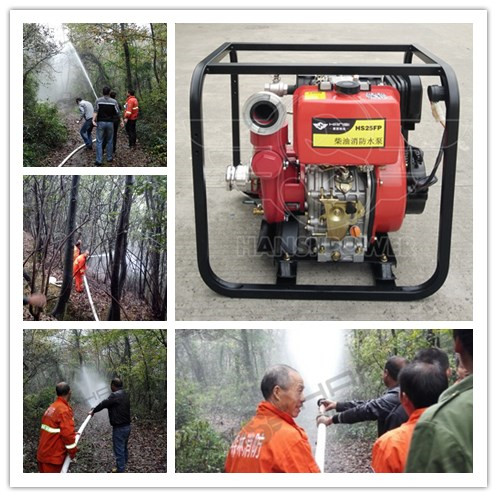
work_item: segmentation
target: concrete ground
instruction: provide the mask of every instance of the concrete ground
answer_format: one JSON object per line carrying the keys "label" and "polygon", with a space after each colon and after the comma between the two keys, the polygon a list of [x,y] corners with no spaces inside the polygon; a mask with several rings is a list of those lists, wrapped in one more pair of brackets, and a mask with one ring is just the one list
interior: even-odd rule
{"label": "concrete ground", "polygon": [[[316,24],[310,25],[176,24],[176,31],[176,283],[176,320],[420,320],[472,320],[472,257],[472,25],[441,24],[335,25]],[[458,76],[461,98],[461,117],[450,273],[444,286],[432,296],[421,301],[403,302],[307,301],[267,299],[233,299],[219,295],[208,288],[200,277],[196,263],[189,116],[189,85],[192,72],[196,64],[225,41],[282,42],[418,43],[450,64]],[[207,185],[211,266],[218,275],[227,281],[274,283],[275,271],[271,259],[254,253],[253,247],[258,234],[261,217],[253,216],[251,207],[242,204],[242,194],[226,191],[224,177],[227,164],[231,164],[229,88],[229,76],[207,76],[204,88],[204,105],[206,160],[205,172]],[[407,215],[400,231],[391,235],[398,259],[397,284],[419,284],[429,278],[435,269],[440,187],[436,184],[432,189],[423,215]],[[370,268],[349,264],[336,265],[307,262],[299,264],[298,283],[345,284],[371,284]],[[410,142],[424,150],[427,169],[431,171],[438,149],[443,128],[433,120],[425,90],[422,122],[410,136]],[[308,61],[323,62],[323,54],[285,54],[251,53],[238,58],[242,61]],[[240,81],[240,106],[251,94],[262,89],[269,76],[241,76]],[[342,61],[402,62],[398,55],[361,54],[340,56]],[[241,124],[242,162],[246,163],[250,157],[249,131]],[[437,79],[423,78],[424,88]],[[329,54],[329,61],[338,60]]]}

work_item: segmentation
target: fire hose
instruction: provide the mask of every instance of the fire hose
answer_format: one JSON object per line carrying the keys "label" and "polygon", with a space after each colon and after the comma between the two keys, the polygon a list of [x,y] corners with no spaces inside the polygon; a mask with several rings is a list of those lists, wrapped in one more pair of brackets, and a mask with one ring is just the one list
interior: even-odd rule
{"label": "fire hose", "polygon": [[[317,429],[317,438],[315,452],[315,459],[318,466],[321,472],[324,472],[325,453],[326,443],[326,425],[323,423],[319,423]],[[326,409],[322,402],[325,399],[319,399],[318,402],[320,416],[324,414]]]}
{"label": "fire hose", "polygon": [[85,273],[83,276],[84,284],[88,297],[89,301],[95,320],[95,321],[99,321],[99,319],[95,309],[91,295],[89,288],[88,282]]}
{"label": "fire hose", "polygon": [[[85,147],[86,147],[86,144],[82,144],[70,153],[57,167],[63,167],[66,162],[74,155],[79,151]],[[94,139],[93,138],[92,143],[96,142],[96,139]]]}
{"label": "fire hose", "polygon": [[[76,435],[75,440],[75,445],[77,446],[83,432],[86,427],[92,416],[90,415],[89,414],[83,423],[80,427]],[[67,455],[64,461],[62,468],[60,472],[63,473],[67,473],[69,466],[71,462],[71,456]]]}

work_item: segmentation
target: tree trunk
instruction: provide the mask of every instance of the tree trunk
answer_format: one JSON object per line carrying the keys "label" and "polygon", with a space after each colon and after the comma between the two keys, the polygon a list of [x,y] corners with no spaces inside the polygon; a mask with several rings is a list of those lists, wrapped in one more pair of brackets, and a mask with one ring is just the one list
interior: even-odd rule
{"label": "tree trunk", "polygon": [[129,220],[132,201],[132,190],[134,182],[134,177],[130,175],[126,176],[125,187],[121,212],[119,218],[116,233],[116,239],[113,260],[111,278],[111,293],[112,299],[107,320],[120,320],[120,305],[119,307],[120,298],[119,291],[122,286],[120,281],[122,258],[126,256],[126,234],[129,227]]}
{"label": "tree trunk", "polygon": [[154,221],[154,225],[151,229],[151,239],[152,241],[149,248],[150,258],[151,297],[152,311],[155,317],[159,319],[162,313],[162,299],[160,285],[160,259],[161,255],[157,245],[157,241],[160,237],[162,233],[162,227],[156,218],[157,208],[154,197],[151,191],[147,189],[145,191],[145,195],[147,207],[151,214],[151,216]]}
{"label": "tree trunk", "polygon": [[181,342],[192,367],[192,371],[194,375],[197,382],[201,384],[205,384],[205,375],[202,363],[199,359],[197,352],[190,342],[190,337],[185,337]]}
{"label": "tree trunk", "polygon": [[142,346],[137,334],[135,333],[134,335],[142,357],[143,361],[145,381],[145,387],[147,399],[147,404],[148,414],[150,415],[152,411],[152,388],[150,379],[150,375],[148,367],[148,362]]}
{"label": "tree trunk", "polygon": [[142,238],[140,245],[139,266],[139,284],[138,295],[140,299],[144,299],[144,290],[145,286],[144,279],[144,264],[143,260],[144,248],[144,241]]}
{"label": "tree trunk", "polygon": [[78,357],[79,366],[82,367],[84,363],[84,360],[81,347],[81,343],[80,339],[82,334],[82,330],[73,330],[73,335],[75,340],[75,344],[74,347]]}
{"label": "tree trunk", "polygon": [[152,306],[152,311],[155,317],[159,317],[161,310],[161,299],[159,279],[160,263],[160,255],[156,249],[154,249],[151,254],[151,274]]}
{"label": "tree trunk", "polygon": [[155,37],[153,25],[153,23],[150,23],[151,32],[153,45],[153,55],[154,53],[153,60],[153,65],[154,73],[157,83],[160,84],[160,80],[157,68],[157,53]]}
{"label": "tree trunk", "polygon": [[126,35],[125,31],[126,31],[126,23],[120,23],[124,55],[126,70],[126,88],[131,90],[132,86],[131,66],[130,57],[130,53]]}
{"label": "tree trunk", "polygon": [[123,249],[124,253],[121,259],[120,272],[119,283],[118,296],[120,301],[123,294],[123,289],[127,275],[127,254],[128,238],[128,234],[127,229],[124,236],[123,245]]}
{"label": "tree trunk", "polygon": [[164,286],[164,293],[163,297],[162,308],[160,316],[160,320],[165,321],[167,320],[167,282]]}
{"label": "tree trunk", "polygon": [[435,347],[437,346],[435,333],[434,332],[432,329],[429,329],[425,330],[425,335],[427,340],[431,347]]}
{"label": "tree trunk", "polygon": [[243,359],[244,365],[247,372],[247,378],[250,383],[256,383],[254,368],[251,359],[249,338],[249,334],[248,330],[244,330],[240,330],[242,343]]}
{"label": "tree trunk", "polygon": [[64,266],[63,279],[58,301],[56,306],[52,313],[52,315],[58,319],[63,319],[65,312],[67,303],[69,300],[72,288],[73,274],[73,261],[74,239],[74,235],[77,207],[78,192],[80,176],[73,176],[72,181],[72,185],[68,213],[67,228],[66,232],[68,236],[66,243],[64,258]]}
{"label": "tree trunk", "polygon": [[395,329],[391,329],[391,333],[393,340],[393,355],[398,355],[397,338],[396,330]]}
{"label": "tree trunk", "polygon": [[43,244],[42,233],[42,218],[40,204],[41,200],[40,197],[41,195],[39,191],[37,179],[35,178],[34,185],[33,183],[35,202],[35,229],[36,231],[32,234],[35,236],[36,242],[34,247],[35,251],[35,257],[41,252]]}

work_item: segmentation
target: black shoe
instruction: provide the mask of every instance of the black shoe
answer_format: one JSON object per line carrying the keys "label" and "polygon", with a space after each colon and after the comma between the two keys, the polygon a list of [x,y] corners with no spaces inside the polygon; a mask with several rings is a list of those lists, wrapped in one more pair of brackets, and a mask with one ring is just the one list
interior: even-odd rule
{"label": "black shoe", "polygon": [[94,164],[97,166],[101,166],[103,164],[97,161],[96,160]]}
{"label": "black shoe", "polygon": [[113,159],[107,159],[107,162],[113,162]]}

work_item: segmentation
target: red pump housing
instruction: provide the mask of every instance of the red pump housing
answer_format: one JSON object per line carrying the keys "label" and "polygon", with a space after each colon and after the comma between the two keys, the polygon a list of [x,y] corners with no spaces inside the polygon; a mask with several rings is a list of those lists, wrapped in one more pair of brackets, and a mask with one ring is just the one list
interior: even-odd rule
{"label": "red pump housing", "polygon": [[317,86],[301,86],[295,92],[293,97],[294,119],[293,123],[295,151],[301,162],[312,164],[347,165],[385,165],[397,162],[399,151],[403,149],[403,141],[401,133],[400,96],[396,88],[385,86],[372,86],[369,91],[361,91],[356,94],[345,94],[335,91],[319,91]]}
{"label": "red pump housing", "polygon": [[375,190],[374,202],[371,206],[371,214],[374,220],[370,234],[372,240],[377,232],[391,232],[399,229],[405,216],[407,195],[406,178],[406,166],[403,137],[401,131],[400,98],[398,91],[391,86],[372,86],[369,90],[351,94],[344,94],[336,90],[322,91],[316,86],[305,85],[297,88],[293,96],[293,124],[294,148],[288,142],[288,125],[273,133],[264,135],[251,132],[251,142],[254,147],[252,170],[259,180],[259,195],[262,200],[265,220],[269,223],[283,222],[289,212],[304,213],[306,196],[305,181],[305,166],[311,164],[323,166],[374,166]]}

